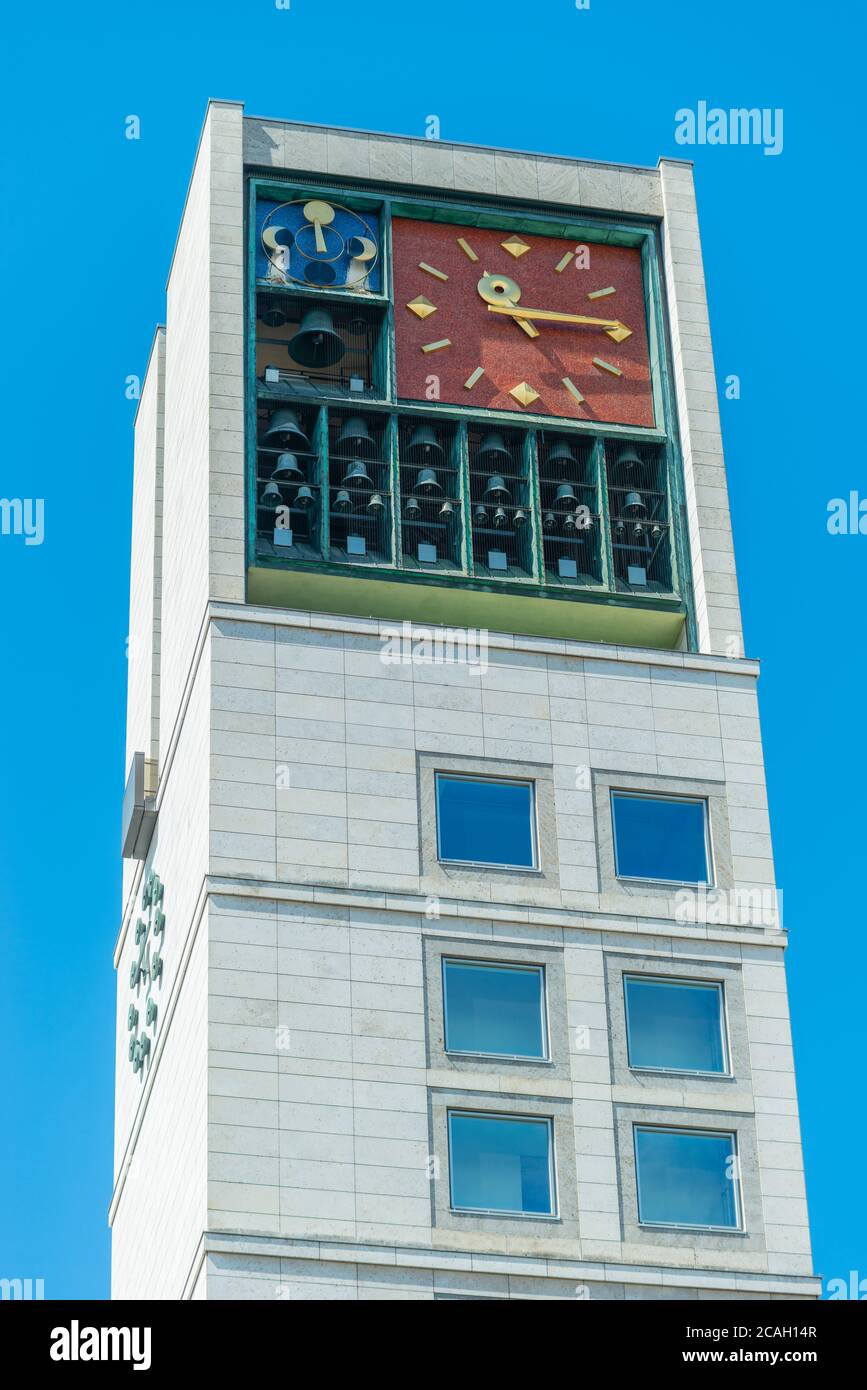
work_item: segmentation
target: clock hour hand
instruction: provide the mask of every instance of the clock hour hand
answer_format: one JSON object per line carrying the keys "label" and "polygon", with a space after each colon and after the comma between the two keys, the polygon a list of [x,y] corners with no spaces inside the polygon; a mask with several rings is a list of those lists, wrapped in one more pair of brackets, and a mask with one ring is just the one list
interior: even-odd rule
{"label": "clock hour hand", "polygon": [[510,316],[522,323],[526,321],[545,321],[596,327],[600,328],[616,342],[624,342],[633,332],[617,319],[603,319],[577,314],[551,310],[537,310],[520,307],[516,304],[504,303],[488,303],[489,312]]}

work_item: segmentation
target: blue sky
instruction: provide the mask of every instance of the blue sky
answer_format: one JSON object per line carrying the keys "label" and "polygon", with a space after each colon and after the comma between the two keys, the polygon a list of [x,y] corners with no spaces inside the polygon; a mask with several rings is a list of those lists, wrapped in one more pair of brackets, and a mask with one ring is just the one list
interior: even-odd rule
{"label": "blue sky", "polygon": [[[427,115],[440,116],[442,138],[651,165],[663,154],[694,157],[718,378],[740,376],[741,400],[721,402],[748,652],[764,662],[760,689],[775,846],[791,943],[788,963],[816,1266],[827,1278],[866,1273],[863,1062],[865,704],[864,584],[867,536],[830,536],[825,525],[829,499],[867,490],[862,431],[865,295],[861,141],[865,11],[860,3],[738,0],[708,8],[689,0],[594,0],[582,11],[570,0],[441,0],[436,4],[293,0],[287,11],[266,0],[188,6],[49,3],[10,16],[0,66],[4,96],[2,257],[4,432],[0,496],[45,499],[45,540],[39,547],[0,534],[2,641],[0,800],[0,1276],[44,1278],[47,1298],[107,1296],[112,1143],[113,977],[111,958],[118,918],[133,404],[124,397],[125,378],[144,369],[207,98],[244,100],[248,113],[423,135]],[[784,150],[774,158],[753,147],[677,146],[675,112],[704,100],[712,106],[783,108]],[[141,140],[123,138],[127,115],[140,116]]]}

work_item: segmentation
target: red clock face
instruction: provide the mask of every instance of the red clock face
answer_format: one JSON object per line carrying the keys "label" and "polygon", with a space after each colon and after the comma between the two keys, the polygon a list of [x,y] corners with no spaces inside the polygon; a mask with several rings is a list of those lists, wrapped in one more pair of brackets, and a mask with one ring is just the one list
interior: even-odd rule
{"label": "red clock face", "polygon": [[407,400],[439,400],[452,404],[637,426],[654,426],[654,418],[641,255],[638,249],[400,218],[393,221],[393,253],[398,397]]}

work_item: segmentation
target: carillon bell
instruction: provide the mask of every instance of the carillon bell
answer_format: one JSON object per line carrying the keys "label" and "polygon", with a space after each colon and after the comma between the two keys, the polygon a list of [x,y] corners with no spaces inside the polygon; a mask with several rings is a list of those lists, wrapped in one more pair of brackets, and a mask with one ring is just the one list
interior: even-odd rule
{"label": "carillon bell", "polygon": [[442,488],[433,469],[428,467],[421,470],[418,475],[415,488],[425,494],[430,495],[436,492],[441,492]]}
{"label": "carillon bell", "polygon": [[449,500],[445,500],[440,508],[439,514],[441,517],[448,518],[454,515],[455,509],[454,504]]}
{"label": "carillon bell", "polygon": [[494,512],[493,521],[495,528],[503,528],[507,523],[507,515],[503,507],[498,506]]}
{"label": "carillon bell", "polygon": [[365,463],[360,459],[353,461],[343,480],[344,486],[369,487],[373,487],[373,482],[368,473]]}
{"label": "carillon bell", "polygon": [[301,426],[297,413],[289,408],[281,408],[274,411],[270,418],[268,426],[263,438],[266,443],[309,450],[309,442]]}
{"label": "carillon bell", "polygon": [[489,431],[483,438],[479,450],[478,457],[488,466],[506,466],[512,463],[512,457],[506,445],[503,433],[499,431]]}
{"label": "carillon bell", "polygon": [[316,307],[305,314],[296,333],[288,344],[288,352],[291,359],[303,367],[317,369],[334,365],[342,359],[346,350],[346,345],[335,329],[331,312]]}
{"label": "carillon bell", "polygon": [[513,524],[516,528],[525,525],[528,519],[527,513],[525,509],[519,507],[515,512],[513,518]]}
{"label": "carillon bell", "polygon": [[444,456],[444,451],[440,444],[433,427],[428,424],[419,424],[412,432],[406,450],[405,457],[408,462],[425,463],[442,463]]}
{"label": "carillon bell", "polygon": [[645,514],[647,509],[642,497],[637,491],[631,491],[626,494],[624,505],[624,509],[627,516],[631,518],[636,518]]}
{"label": "carillon bell", "polygon": [[636,522],[633,527],[633,535],[636,540],[642,540],[645,533],[645,526],[640,522]]}
{"label": "carillon bell", "polygon": [[405,515],[413,519],[417,519],[421,510],[418,500],[414,497],[410,495],[405,508]]}
{"label": "carillon bell", "polygon": [[577,466],[577,460],[570,446],[566,440],[559,438],[553,444],[548,452],[547,461],[549,465],[568,466]]}
{"label": "carillon bell", "polygon": [[303,471],[296,456],[292,453],[286,452],[279,455],[272,474],[273,479],[277,481],[291,483],[299,481],[303,476]]}
{"label": "carillon bell", "polygon": [[651,532],[651,539],[655,541],[661,537],[662,533],[662,528],[658,525],[653,525]]}
{"label": "carillon bell", "polygon": [[570,512],[565,518],[563,524],[565,530],[571,532],[576,530],[576,521],[574,516]]}
{"label": "carillon bell", "polygon": [[299,487],[296,493],[295,500],[296,506],[305,510],[314,505],[315,499],[312,489],[306,484]]}
{"label": "carillon bell", "polygon": [[273,481],[269,481],[266,485],[260,497],[260,505],[267,507],[276,507],[282,505],[282,496],[279,487]]}
{"label": "carillon bell", "polygon": [[336,442],[338,452],[354,454],[368,458],[373,457],[376,451],[375,441],[370,434],[366,421],[360,416],[350,416],[344,422]]}
{"label": "carillon bell", "polygon": [[382,512],[384,508],[384,502],[380,493],[373,493],[370,498],[367,504],[368,510],[378,514]]}
{"label": "carillon bell", "polygon": [[475,507],[473,515],[474,522],[479,525],[486,523],[488,518],[487,509],[482,505],[480,504]]}
{"label": "carillon bell", "polygon": [[556,524],[556,518],[554,512],[547,512],[543,518],[543,528],[546,530],[551,530],[555,528]]}
{"label": "carillon bell", "polygon": [[336,494],[333,505],[333,510],[337,512],[345,512],[351,510],[352,503],[349,492],[344,489],[340,489]]}
{"label": "carillon bell", "polygon": [[262,321],[268,328],[278,328],[283,326],[287,321],[287,315],[279,300],[275,299],[269,299],[266,303],[261,316]]}
{"label": "carillon bell", "polygon": [[490,475],[485,490],[485,497],[490,501],[503,501],[508,500],[510,495],[505,483],[504,476],[497,474]]}
{"label": "carillon bell", "polygon": [[577,502],[577,498],[571,483],[564,483],[559,486],[555,492],[554,501],[555,504],[567,505]]}
{"label": "carillon bell", "polygon": [[615,461],[616,467],[624,470],[630,472],[642,466],[642,460],[634,446],[630,444],[626,444],[619,450]]}

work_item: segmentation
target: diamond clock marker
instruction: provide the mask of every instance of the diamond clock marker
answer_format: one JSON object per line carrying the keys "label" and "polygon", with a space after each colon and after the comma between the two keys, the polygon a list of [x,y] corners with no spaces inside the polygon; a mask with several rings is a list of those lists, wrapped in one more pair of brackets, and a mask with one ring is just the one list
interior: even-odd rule
{"label": "diamond clock marker", "polygon": [[437,311],[437,306],[433,305],[425,296],[421,295],[405,306],[422,321]]}
{"label": "diamond clock marker", "polygon": [[539,393],[536,391],[525,381],[520,383],[509,392],[521,405],[528,406],[539,399]]}
{"label": "diamond clock marker", "polygon": [[521,239],[520,236],[513,235],[500,244],[506,251],[516,259],[530,251],[530,246]]}

